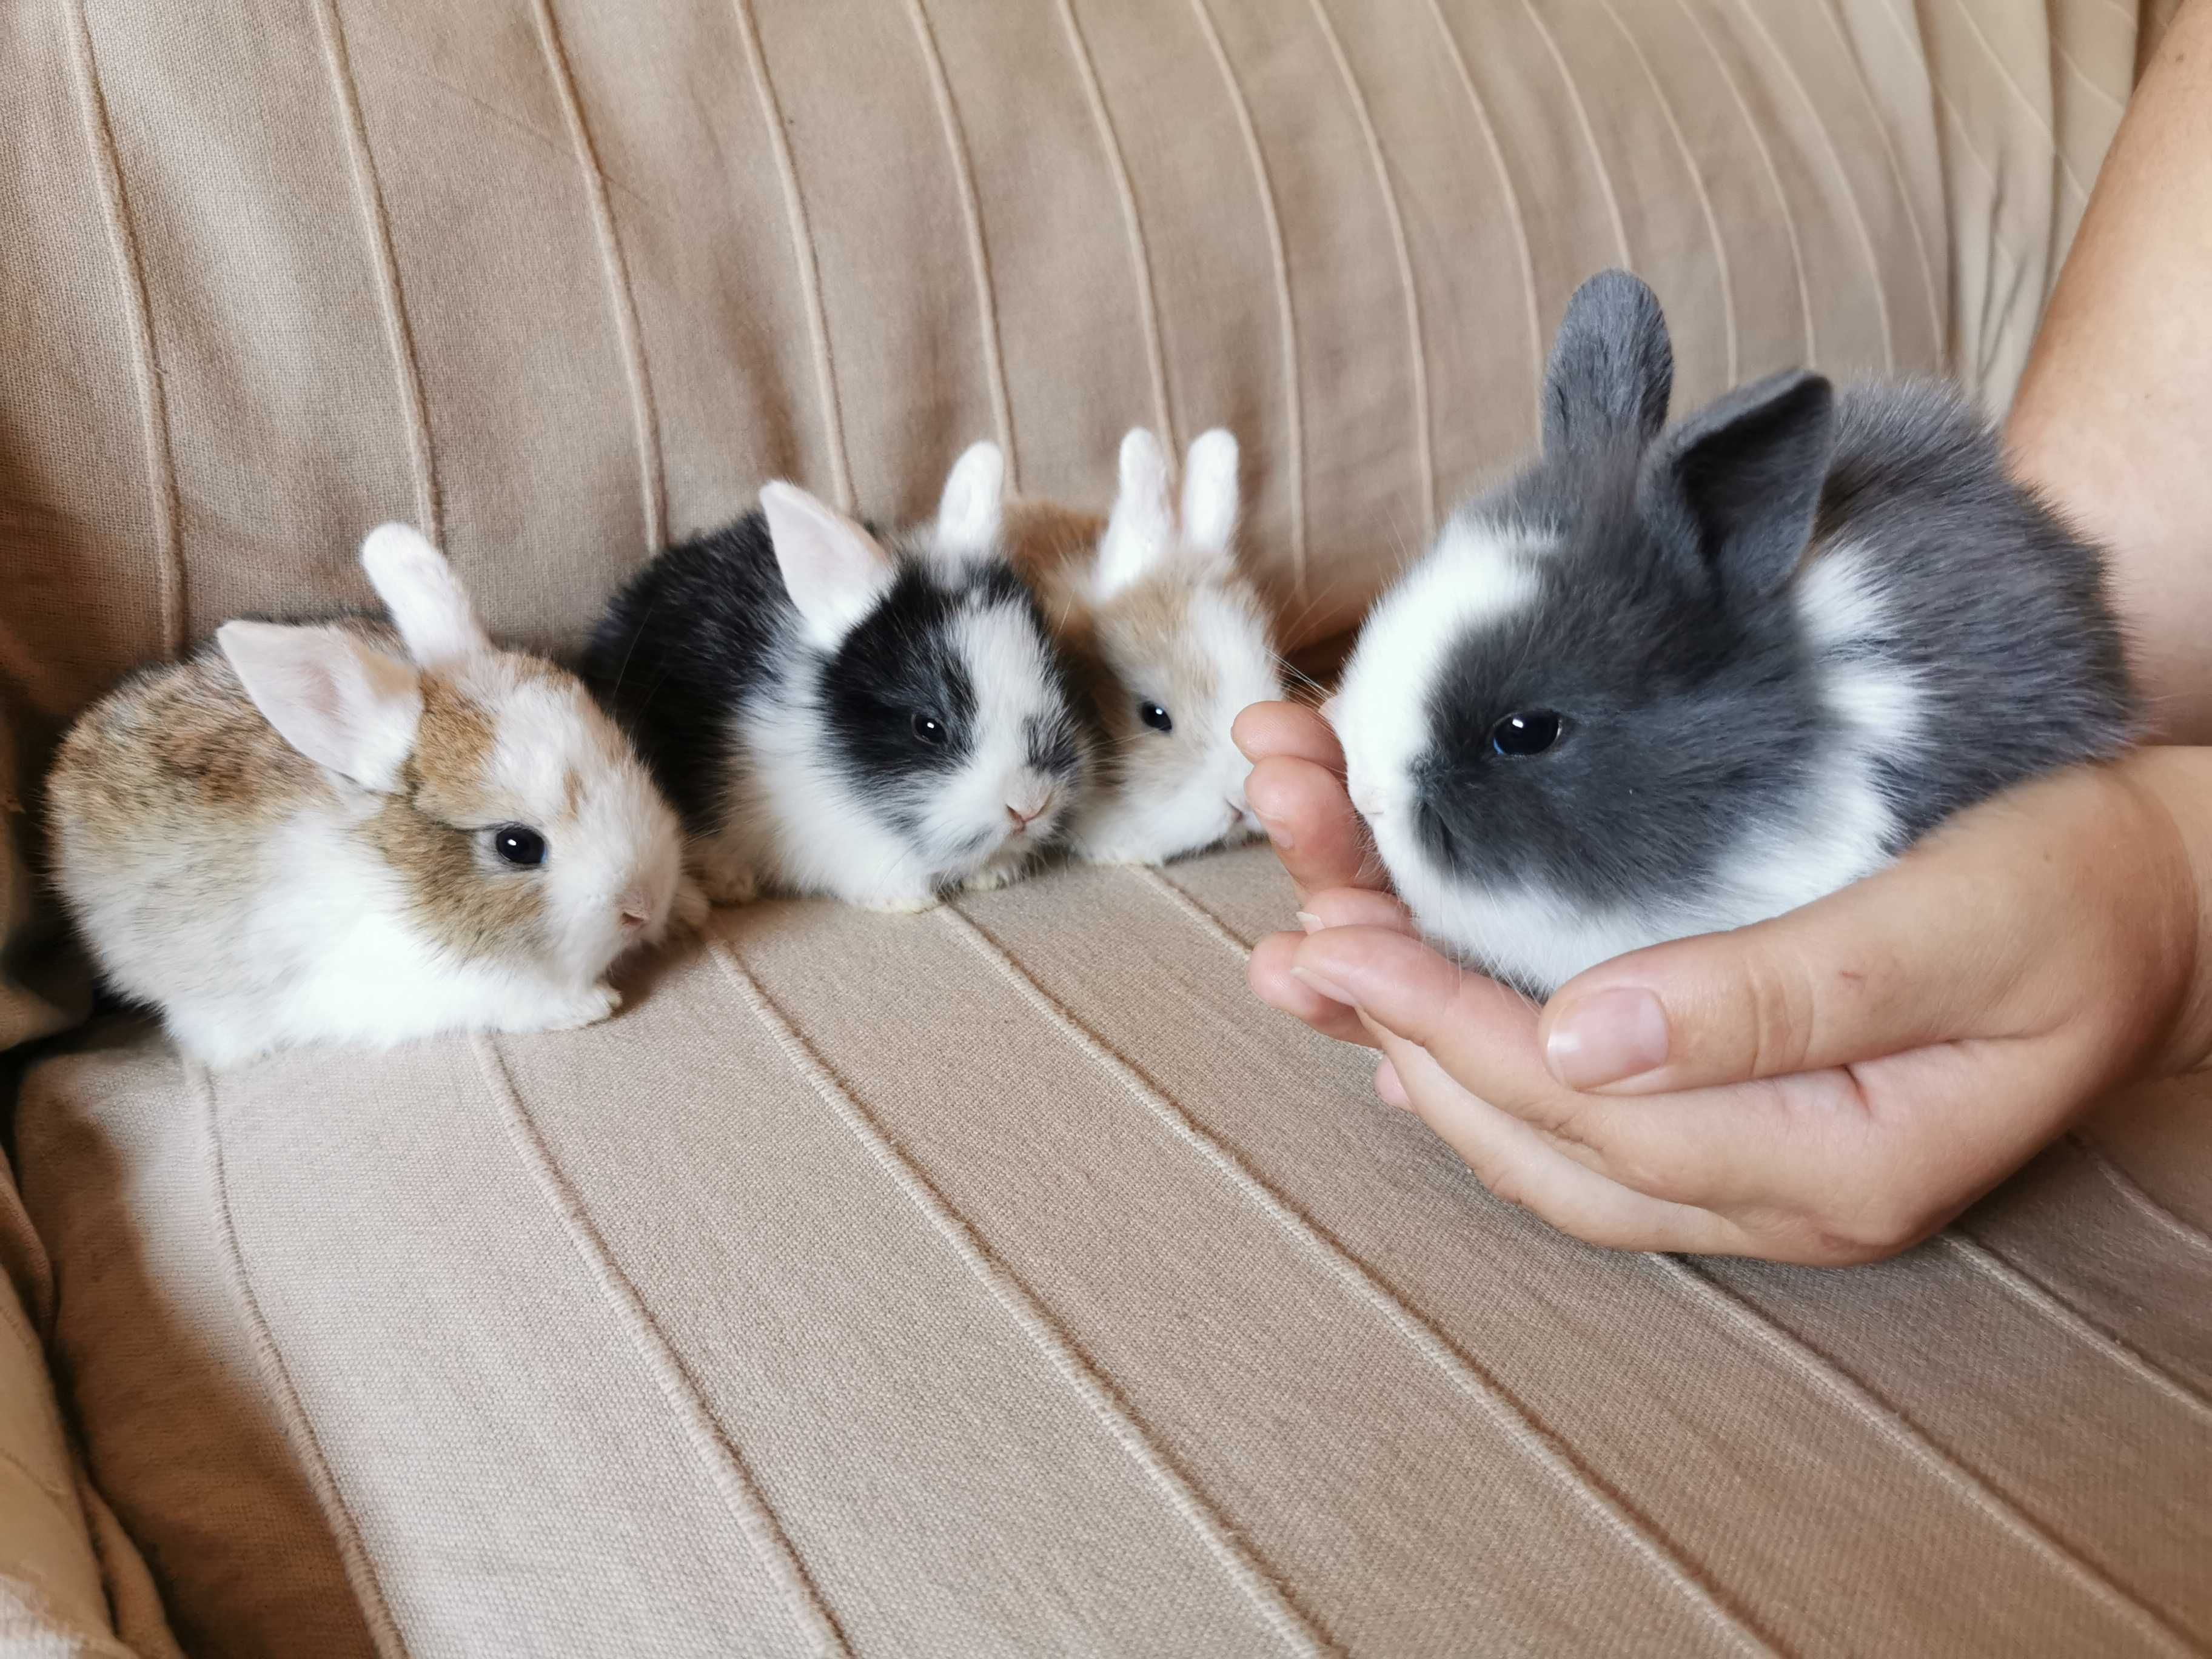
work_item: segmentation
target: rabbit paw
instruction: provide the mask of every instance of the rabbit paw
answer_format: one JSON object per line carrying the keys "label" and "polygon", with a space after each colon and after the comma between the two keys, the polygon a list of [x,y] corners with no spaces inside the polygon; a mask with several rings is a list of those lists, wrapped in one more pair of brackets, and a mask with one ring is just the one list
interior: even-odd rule
{"label": "rabbit paw", "polygon": [[757,897],[760,889],[757,875],[746,866],[718,862],[702,871],[699,886],[704,898],[713,905],[729,906],[747,904]]}
{"label": "rabbit paw", "polygon": [[612,986],[601,981],[544,1011],[540,1018],[522,1022],[510,1029],[544,1031],[576,1030],[603,1021],[611,1016],[623,1004],[623,994]]}
{"label": "rabbit paw", "polygon": [[684,933],[697,933],[704,927],[710,911],[711,902],[701,884],[687,876],[679,880],[671,912],[671,931]]}
{"label": "rabbit paw", "polygon": [[933,890],[918,892],[893,893],[856,897],[851,902],[860,908],[887,914],[918,914],[937,908],[942,902],[941,895]]}

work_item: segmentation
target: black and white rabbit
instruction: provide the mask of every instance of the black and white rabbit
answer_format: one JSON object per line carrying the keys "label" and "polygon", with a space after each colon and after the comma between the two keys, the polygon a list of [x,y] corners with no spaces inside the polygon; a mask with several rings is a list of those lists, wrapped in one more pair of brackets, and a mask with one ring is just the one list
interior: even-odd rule
{"label": "black and white rabbit", "polygon": [[884,541],[788,483],[764,485],[758,508],[720,531],[665,550],[617,594],[592,637],[586,672],[624,722],[688,824],[695,866],[716,902],[741,902],[762,890],[831,896],[872,908],[927,908],[948,886],[993,886],[1019,874],[1056,836],[1091,768],[1093,739],[1036,599],[1000,546],[1005,465],[997,447],[983,442],[964,453],[949,477],[936,521]]}
{"label": "black and white rabbit", "polygon": [[1547,368],[1541,453],[1520,476],[1465,506],[1366,623],[1330,714],[1346,752],[1349,788],[1399,891],[1425,930],[1473,963],[1540,995],[1592,964],[1637,947],[1772,917],[1872,872],[1951,814],[2033,775],[2117,755],[2132,738],[2136,711],[2099,552],[2006,473],[1996,438],[1953,393],[1928,385],[1833,388],[1816,374],[1788,371],[1744,386],[1667,430],[1672,349],[1656,297],[1632,275],[1612,270],[1587,282],[1572,300]]}

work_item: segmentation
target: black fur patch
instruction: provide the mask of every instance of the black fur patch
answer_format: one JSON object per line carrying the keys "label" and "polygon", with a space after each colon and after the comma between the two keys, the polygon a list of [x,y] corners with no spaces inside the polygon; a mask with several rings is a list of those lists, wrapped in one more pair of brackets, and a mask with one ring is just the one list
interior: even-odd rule
{"label": "black fur patch", "polygon": [[[811,695],[821,708],[830,759],[883,822],[902,831],[918,822],[934,784],[973,754],[979,696],[953,635],[963,611],[1011,607],[1036,637],[1059,707],[1029,721],[1028,739],[1039,764],[1073,785],[1083,761],[1073,690],[1030,590],[1007,564],[990,560],[955,567],[901,553],[894,581],[875,608],[827,655],[803,644],[798,612],[787,594],[763,516],[757,510],[716,532],[667,549],[616,595],[594,634],[585,665],[587,681],[633,735],[653,771],[695,833],[715,827],[732,763],[732,718]],[[917,715],[940,722],[945,740],[932,746],[915,734]]]}

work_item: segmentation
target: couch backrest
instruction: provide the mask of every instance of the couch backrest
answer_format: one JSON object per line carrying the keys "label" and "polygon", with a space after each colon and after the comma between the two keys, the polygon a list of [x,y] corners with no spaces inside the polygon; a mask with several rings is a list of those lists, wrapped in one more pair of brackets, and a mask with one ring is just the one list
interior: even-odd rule
{"label": "couch backrest", "polygon": [[[1670,307],[1683,404],[1769,368],[1806,361],[1838,373],[1958,371],[2001,406],[2133,75],[2137,29],[2122,0],[1043,0],[998,6],[940,0],[304,0],[280,8],[204,0],[127,7],[56,0],[0,12],[0,649],[15,801],[60,723],[132,664],[181,649],[234,614],[366,604],[354,548],[375,522],[408,518],[447,545],[496,629],[546,648],[573,647],[610,589],[661,542],[732,515],[774,475],[884,516],[921,511],[964,443],[996,435],[1024,491],[1102,503],[1123,428],[1234,427],[1247,454],[1247,547],[1296,645],[1344,629],[1462,494],[1529,445],[1542,350],[1575,283],[1604,264],[1632,264]],[[29,907],[20,865],[0,909]]]}

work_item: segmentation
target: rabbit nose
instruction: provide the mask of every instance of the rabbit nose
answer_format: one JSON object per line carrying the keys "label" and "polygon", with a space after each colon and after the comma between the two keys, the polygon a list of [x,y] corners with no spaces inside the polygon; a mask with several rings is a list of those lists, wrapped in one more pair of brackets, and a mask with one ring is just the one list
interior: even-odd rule
{"label": "rabbit nose", "polygon": [[634,932],[647,926],[652,921],[653,908],[650,896],[641,891],[625,894],[621,901],[621,923],[625,931]]}
{"label": "rabbit nose", "polygon": [[1048,788],[1040,795],[1025,798],[1020,801],[1010,799],[1006,803],[1006,810],[1016,832],[1025,830],[1032,823],[1048,811],[1054,802],[1054,791]]}

